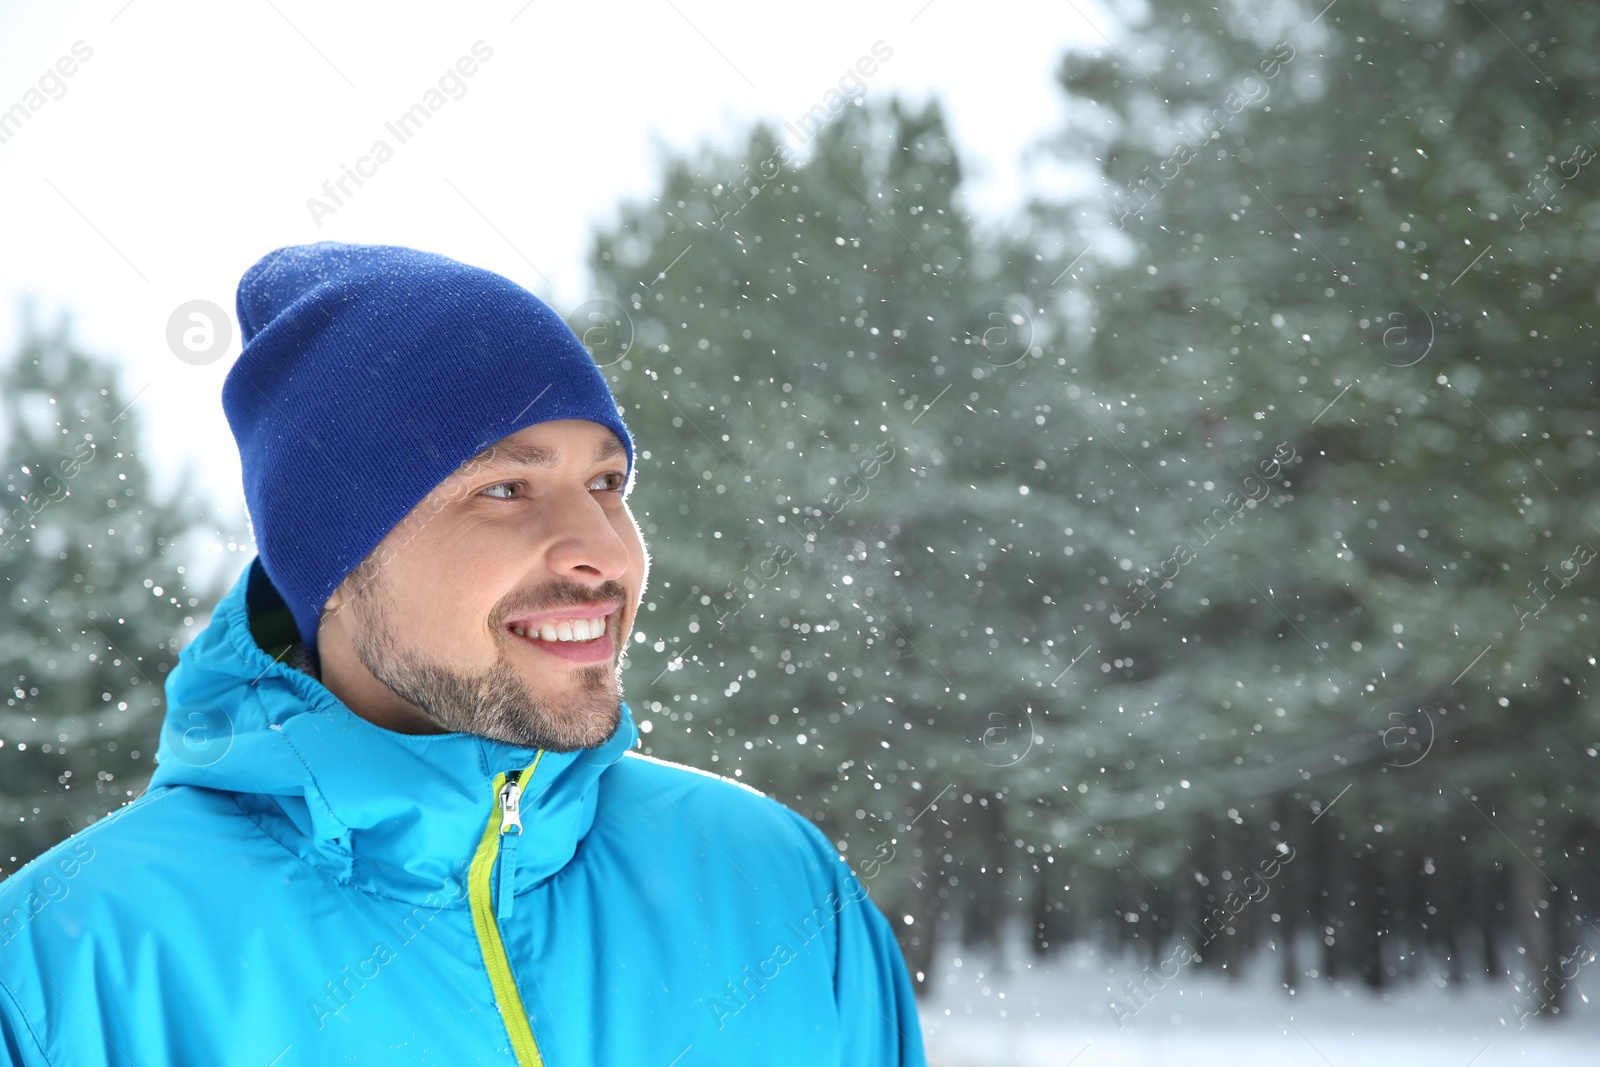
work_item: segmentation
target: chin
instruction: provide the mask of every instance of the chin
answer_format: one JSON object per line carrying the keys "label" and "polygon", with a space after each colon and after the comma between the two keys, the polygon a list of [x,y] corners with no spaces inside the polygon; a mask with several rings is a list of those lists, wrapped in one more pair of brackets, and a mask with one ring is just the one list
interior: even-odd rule
{"label": "chin", "polygon": [[535,687],[532,683],[549,679],[530,679],[524,699],[501,711],[512,713],[498,723],[487,724],[498,739],[530,748],[542,748],[552,752],[570,752],[598,746],[613,738],[620,724],[622,696],[620,680],[613,665],[604,664],[572,670],[564,685]]}

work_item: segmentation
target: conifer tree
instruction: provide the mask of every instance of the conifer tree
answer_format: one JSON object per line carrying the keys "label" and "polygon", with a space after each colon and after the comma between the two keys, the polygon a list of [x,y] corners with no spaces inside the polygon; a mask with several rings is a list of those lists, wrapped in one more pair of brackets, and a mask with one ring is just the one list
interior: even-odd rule
{"label": "conifer tree", "polygon": [[143,448],[140,413],[119,385],[116,365],[77,346],[65,318],[50,333],[38,328],[26,307],[20,349],[0,369],[0,430],[3,434],[0,523],[0,758],[0,862],[7,874],[49,846],[140,795],[149,776],[165,707],[164,682],[184,638],[196,631],[223,590],[194,587],[187,579],[183,539],[205,521],[205,511],[195,502],[192,471],[186,470],[171,497],[157,498]]}

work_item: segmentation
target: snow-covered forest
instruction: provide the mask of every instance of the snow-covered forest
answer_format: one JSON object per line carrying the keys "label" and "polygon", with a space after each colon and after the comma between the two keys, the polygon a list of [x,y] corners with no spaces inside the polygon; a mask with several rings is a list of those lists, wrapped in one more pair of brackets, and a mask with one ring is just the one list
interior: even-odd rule
{"label": "snow-covered forest", "polygon": [[[1060,57],[1064,126],[1036,149],[1064,178],[996,228],[963,210],[963,153],[938,106],[878,93],[819,107],[803,148],[774,126],[667,160],[653,196],[631,201],[592,239],[590,300],[568,317],[606,372],[641,451],[633,504],[652,556],[650,585],[622,678],[649,754],[736,778],[793,806],[825,829],[895,925],[922,1000],[930,1051],[945,1063],[1288,1063],[1381,1061],[1390,1048],[1463,1065],[1571,1053],[1600,1026],[1584,995],[1600,940],[1600,707],[1594,700],[1600,504],[1596,499],[1600,106],[1594,94],[1600,26],[1582,4],[1508,8],[1445,0],[1208,6],[1150,0],[1118,37]],[[10,690],[0,711],[0,874],[137,795],[151,768],[165,675],[226,585],[193,580],[190,549],[208,506],[192,487],[157,497],[141,454],[141,420],[107,362],[49,323],[34,323],[0,370],[6,505],[0,519],[0,663]]]}

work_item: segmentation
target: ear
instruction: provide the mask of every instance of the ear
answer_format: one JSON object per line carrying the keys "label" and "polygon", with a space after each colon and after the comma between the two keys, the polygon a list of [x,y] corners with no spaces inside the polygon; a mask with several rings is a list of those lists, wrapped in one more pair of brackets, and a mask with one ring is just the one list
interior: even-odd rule
{"label": "ear", "polygon": [[324,612],[336,612],[344,606],[346,599],[344,584],[342,582],[334,591],[324,605]]}

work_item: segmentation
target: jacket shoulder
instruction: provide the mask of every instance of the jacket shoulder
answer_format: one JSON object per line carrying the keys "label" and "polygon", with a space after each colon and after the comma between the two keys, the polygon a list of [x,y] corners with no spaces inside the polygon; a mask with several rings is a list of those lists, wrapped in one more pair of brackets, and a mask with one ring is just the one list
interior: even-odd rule
{"label": "jacket shoulder", "polygon": [[0,883],[0,944],[6,941],[5,918],[32,896],[41,896],[47,901],[66,896],[74,886],[66,883],[77,883],[92,861],[109,847],[114,849],[132,835],[137,836],[153,817],[158,822],[162,821],[166,790],[142,796],[64,839],[42,853]]}
{"label": "jacket shoulder", "polygon": [[618,821],[663,845],[670,839],[706,843],[719,849],[737,849],[741,855],[785,857],[798,862],[828,884],[848,870],[831,841],[809,819],[776,799],[744,783],[709,772],[630,751],[602,777],[602,791],[596,827]]}
{"label": "jacket shoulder", "polygon": [[[131,909],[146,913],[163,898],[178,907],[199,873],[216,857],[210,847],[215,840],[239,841],[242,815],[230,795],[192,787],[159,787],[49,848],[0,884],[0,949],[15,949],[19,940],[35,945],[82,928],[89,913]],[[0,961],[9,954],[0,950]]]}
{"label": "jacket shoulder", "polygon": [[[206,790],[157,788],[58,843],[0,883],[0,1049],[20,1056],[25,1033],[35,1042],[52,1028],[52,1001],[46,990],[76,989],[94,968],[87,963],[99,950],[96,941],[137,942],[157,916],[182,923],[195,875],[205,867],[207,825],[237,829],[237,809],[227,797]],[[36,1062],[31,1052],[22,1062]]]}

